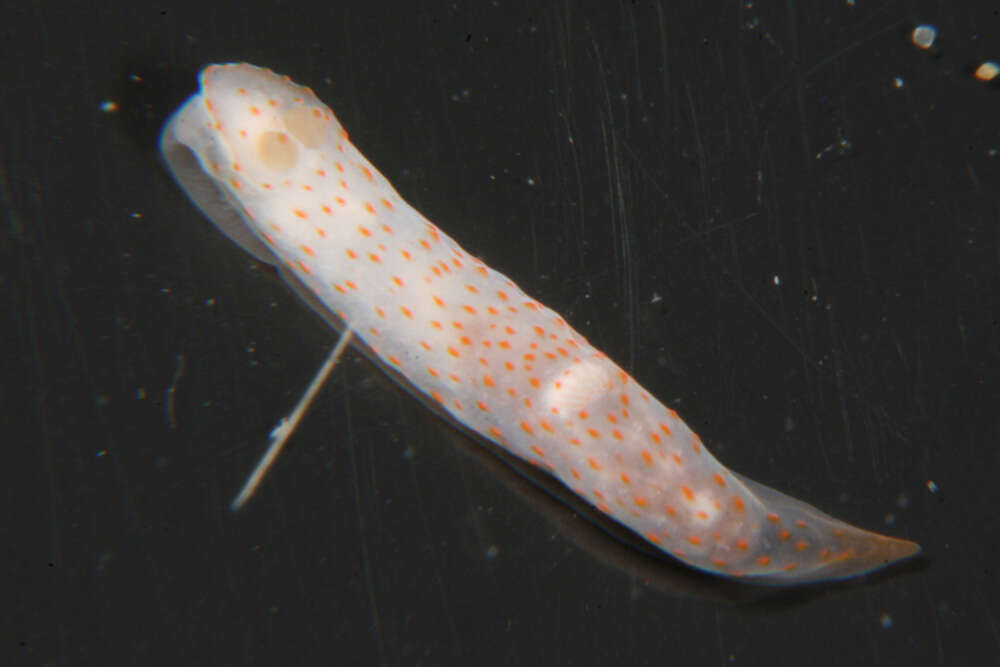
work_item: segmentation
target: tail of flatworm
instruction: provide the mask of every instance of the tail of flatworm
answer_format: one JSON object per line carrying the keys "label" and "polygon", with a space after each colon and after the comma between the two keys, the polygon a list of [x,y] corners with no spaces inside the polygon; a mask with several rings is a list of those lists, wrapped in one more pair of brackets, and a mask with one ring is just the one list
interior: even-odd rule
{"label": "tail of flatworm", "polygon": [[[582,498],[659,549],[698,569],[737,579],[782,584],[844,578],[864,573],[919,552],[918,545],[853,528],[806,504],[734,474],[715,459],[677,413],[658,401],[553,311],[528,296],[514,282],[470,254],[406,202],[379,171],[354,147],[333,112],[310,90],[268,70],[245,64],[210,66],[201,73],[201,88],[167,121],[160,146],[175,179],[222,232],[259,259],[277,266],[295,291],[330,323],[344,328],[410,389],[470,431],[551,474]],[[235,505],[247,498],[291,429],[284,428]]]}

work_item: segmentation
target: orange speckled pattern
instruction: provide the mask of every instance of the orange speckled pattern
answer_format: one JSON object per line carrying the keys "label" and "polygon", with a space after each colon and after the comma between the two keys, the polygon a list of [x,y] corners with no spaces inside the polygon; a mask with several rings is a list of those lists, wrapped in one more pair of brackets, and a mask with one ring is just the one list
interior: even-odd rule
{"label": "orange speckled pattern", "polygon": [[[170,119],[160,143],[177,180],[191,192],[195,180],[209,177],[252,235],[396,371],[466,427],[553,475],[577,494],[654,545],[695,568],[735,578],[772,583],[795,583],[848,577],[875,569],[920,551],[916,544],[860,530],[837,520],[808,505],[732,473],[718,462],[675,412],[665,407],[556,313],[525,294],[513,281],[482,263],[405,202],[379,171],[355,148],[334,115],[312,92],[266,69],[240,64],[207,67],[201,75],[201,89]],[[199,174],[180,168],[172,156],[182,146],[197,159]]]}

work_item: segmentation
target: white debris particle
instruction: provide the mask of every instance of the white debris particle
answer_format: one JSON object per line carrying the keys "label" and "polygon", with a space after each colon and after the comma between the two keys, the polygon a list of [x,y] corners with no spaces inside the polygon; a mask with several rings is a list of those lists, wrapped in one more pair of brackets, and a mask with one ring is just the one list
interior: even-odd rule
{"label": "white debris particle", "polygon": [[772,279],[774,285],[776,286],[780,286],[781,284],[781,279],[779,275],[775,274]]}
{"label": "white debris particle", "polygon": [[1000,65],[992,61],[986,61],[977,68],[975,72],[975,77],[980,80],[985,82],[989,82],[996,78],[1000,72]]}
{"label": "white debris particle", "polygon": [[911,39],[916,46],[923,49],[928,49],[932,47],[936,38],[937,30],[933,26],[927,25],[920,25],[914,29]]}
{"label": "white debris particle", "polygon": [[895,77],[893,83],[895,88],[900,89],[904,87],[904,81],[903,79],[899,77]]}
{"label": "white debris particle", "polygon": [[108,100],[101,103],[99,107],[102,112],[109,113],[113,113],[118,111],[120,107],[116,101]]}
{"label": "white debris particle", "polygon": [[893,624],[893,618],[888,612],[884,612],[880,615],[879,620],[880,624],[883,629],[888,629],[892,628]]}
{"label": "white debris particle", "polygon": [[932,493],[936,493],[938,490],[938,485],[932,480],[928,480],[928,481],[926,485],[928,490]]}

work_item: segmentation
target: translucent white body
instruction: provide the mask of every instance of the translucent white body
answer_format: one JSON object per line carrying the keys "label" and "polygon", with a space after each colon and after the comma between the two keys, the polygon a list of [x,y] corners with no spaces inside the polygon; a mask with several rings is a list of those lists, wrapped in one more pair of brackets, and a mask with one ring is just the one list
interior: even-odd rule
{"label": "translucent white body", "polygon": [[856,575],[918,552],[918,545],[854,528],[790,497],[736,475],[719,463],[675,412],[665,407],[554,312],[525,294],[513,281],[483,264],[401,199],[393,187],[350,142],[333,113],[310,90],[262,68],[241,64],[206,67],[201,76],[201,89],[169,120],[160,143],[174,176],[211,220],[248,251],[281,267],[313,306],[337,317],[416,390],[437,403],[456,421],[516,455],[544,469],[582,497],[660,549],[697,568],[726,576],[773,583],[812,581]]}

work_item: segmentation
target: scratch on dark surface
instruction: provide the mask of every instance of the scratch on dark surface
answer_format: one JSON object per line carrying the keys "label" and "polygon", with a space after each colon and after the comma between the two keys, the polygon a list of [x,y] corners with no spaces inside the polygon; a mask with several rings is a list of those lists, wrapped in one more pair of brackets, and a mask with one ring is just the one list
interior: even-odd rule
{"label": "scratch on dark surface", "polygon": [[185,360],[183,355],[178,355],[177,358],[178,365],[173,377],[171,384],[166,391],[166,412],[169,429],[177,429],[175,411],[175,397],[176,389],[185,367]]}

